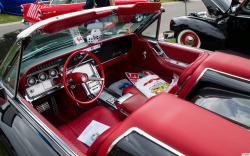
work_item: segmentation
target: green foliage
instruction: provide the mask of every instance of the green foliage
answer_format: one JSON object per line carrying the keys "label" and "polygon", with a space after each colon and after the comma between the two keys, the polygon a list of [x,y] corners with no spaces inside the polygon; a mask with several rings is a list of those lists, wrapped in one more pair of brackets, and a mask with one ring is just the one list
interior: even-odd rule
{"label": "green foliage", "polygon": [[11,15],[5,14],[0,14],[0,24],[13,22],[17,22],[22,20],[22,16]]}

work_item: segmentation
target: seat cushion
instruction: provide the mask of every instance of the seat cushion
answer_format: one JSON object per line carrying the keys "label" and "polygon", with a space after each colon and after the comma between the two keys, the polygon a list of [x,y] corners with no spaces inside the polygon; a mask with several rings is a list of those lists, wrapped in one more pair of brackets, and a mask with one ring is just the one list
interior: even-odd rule
{"label": "seat cushion", "polygon": [[87,153],[87,152],[89,148],[88,146],[76,139],[78,138],[78,137],[83,131],[91,122],[93,120],[95,120],[111,127],[113,127],[116,125],[120,122],[119,118],[114,115],[111,110],[110,110],[103,106],[97,106],[84,113],[77,118],[71,122],[67,124],[60,127],[59,130],[64,136],[83,152],[83,153]]}

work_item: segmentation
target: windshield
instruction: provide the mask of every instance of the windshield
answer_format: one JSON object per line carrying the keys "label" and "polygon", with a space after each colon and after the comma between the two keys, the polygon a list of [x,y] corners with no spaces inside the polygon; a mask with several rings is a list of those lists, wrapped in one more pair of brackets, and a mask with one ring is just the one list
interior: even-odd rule
{"label": "windshield", "polygon": [[141,16],[140,21],[136,20],[137,18],[132,16],[116,15],[110,15],[104,18],[85,23],[79,26],[66,29],[58,32],[52,33],[46,33],[39,31],[33,33],[30,40],[28,44],[24,50],[23,57],[23,62],[28,62],[32,63],[49,58],[81,48],[91,43],[95,43],[100,42],[104,40],[117,37],[122,36],[126,34],[130,34],[134,32],[154,15],[152,14],[137,15]]}
{"label": "windshield", "polygon": [[0,55],[0,65],[7,54],[13,44],[16,40],[16,36],[20,33],[21,30],[16,30],[18,31],[11,32],[1,35],[1,32],[0,35],[0,48],[1,46]]}
{"label": "windshield", "polygon": [[225,13],[230,9],[232,2],[232,0],[202,0],[206,7],[207,7],[208,11],[217,12],[219,10],[223,12],[224,13]]}
{"label": "windshield", "polygon": [[52,4],[64,4],[75,3],[79,3],[87,1],[85,0],[52,0],[51,3]]}

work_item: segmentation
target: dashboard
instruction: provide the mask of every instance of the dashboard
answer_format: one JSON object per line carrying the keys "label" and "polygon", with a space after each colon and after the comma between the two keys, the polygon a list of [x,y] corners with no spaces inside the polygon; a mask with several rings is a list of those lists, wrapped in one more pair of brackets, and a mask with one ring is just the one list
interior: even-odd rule
{"label": "dashboard", "polygon": [[[65,62],[69,55],[63,55],[63,56],[52,59],[41,64],[36,65],[31,68],[27,71],[26,77],[25,88],[25,99],[31,102],[35,100],[39,99],[56,91],[59,89],[63,88],[62,78],[62,74],[63,66]],[[101,44],[95,44],[85,49],[90,51],[96,55],[103,64],[117,58],[127,53],[131,49],[132,43],[130,36],[119,38],[115,40],[104,42]],[[68,70],[73,68],[85,57],[85,53],[72,58],[72,61],[70,62]],[[84,71],[86,66],[83,69],[82,67],[83,65],[88,64],[95,66],[95,62],[90,58],[86,57],[78,68],[82,68],[81,70]]]}

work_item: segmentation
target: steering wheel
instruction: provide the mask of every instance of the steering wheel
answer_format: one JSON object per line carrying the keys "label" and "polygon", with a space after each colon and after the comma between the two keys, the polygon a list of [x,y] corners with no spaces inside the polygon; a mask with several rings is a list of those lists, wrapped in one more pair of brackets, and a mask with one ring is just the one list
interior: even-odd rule
{"label": "steering wheel", "polygon": [[[63,82],[64,88],[69,97],[74,100],[74,101],[80,105],[86,105],[92,103],[97,100],[100,96],[103,90],[105,81],[105,76],[103,67],[100,61],[97,57],[97,56],[90,52],[85,50],[81,50],[73,53],[68,57],[63,67],[62,78],[63,76]],[[85,54],[85,57],[74,67],[78,67],[83,60],[88,56],[90,56],[97,64],[97,71],[98,69],[101,76],[101,78],[93,77],[89,77],[86,73],[82,72],[73,72],[74,69],[70,72],[67,74],[67,67],[69,63],[74,56],[78,55],[81,54]],[[89,91],[88,85],[86,83],[90,81],[97,81],[101,82],[100,90],[98,92],[94,98],[87,101],[82,101],[77,99],[70,91],[68,87],[68,84],[73,85],[80,85],[85,84],[85,85]],[[85,91],[85,94],[87,94],[87,91]]]}

